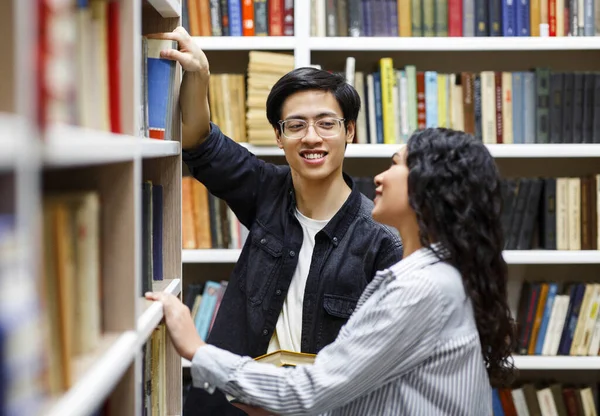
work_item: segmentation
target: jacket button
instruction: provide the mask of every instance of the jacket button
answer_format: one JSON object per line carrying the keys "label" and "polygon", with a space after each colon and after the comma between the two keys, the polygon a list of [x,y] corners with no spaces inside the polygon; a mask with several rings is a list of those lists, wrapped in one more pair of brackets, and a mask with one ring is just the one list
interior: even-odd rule
{"label": "jacket button", "polygon": [[338,239],[337,237],[333,237],[332,241],[333,241],[334,246],[337,246],[338,244]]}
{"label": "jacket button", "polygon": [[295,253],[293,250],[289,252],[289,256],[292,257],[296,256],[295,255]]}
{"label": "jacket button", "polygon": [[269,331],[267,329],[263,329],[262,333],[264,336],[268,335]]}
{"label": "jacket button", "polygon": [[264,245],[265,243],[266,245],[267,240],[264,238],[263,237],[260,241],[260,243]]}
{"label": "jacket button", "polygon": [[277,296],[281,295],[282,291],[279,289],[277,289],[275,293],[276,293]]}

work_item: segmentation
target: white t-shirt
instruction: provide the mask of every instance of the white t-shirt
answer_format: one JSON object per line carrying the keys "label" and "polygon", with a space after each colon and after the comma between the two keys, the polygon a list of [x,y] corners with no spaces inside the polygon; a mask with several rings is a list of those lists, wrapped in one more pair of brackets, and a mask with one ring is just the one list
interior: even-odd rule
{"label": "white t-shirt", "polygon": [[301,346],[303,302],[306,283],[311,263],[312,256],[315,243],[315,235],[326,226],[329,220],[315,220],[307,217],[300,213],[296,207],[296,216],[302,228],[303,234],[303,241],[298,258],[298,263],[291,281],[289,289],[276,325],[275,330],[268,347],[267,353],[281,349],[298,352],[301,352]]}

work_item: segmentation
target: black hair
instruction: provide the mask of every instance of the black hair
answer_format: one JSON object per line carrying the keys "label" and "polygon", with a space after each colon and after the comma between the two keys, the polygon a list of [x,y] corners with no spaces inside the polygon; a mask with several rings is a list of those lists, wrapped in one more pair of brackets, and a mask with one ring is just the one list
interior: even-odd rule
{"label": "black hair", "polygon": [[357,92],[351,85],[346,82],[345,78],[341,75],[318,69],[311,67],[302,67],[291,71],[279,79],[272,88],[267,99],[266,108],[268,121],[274,128],[279,130],[279,123],[283,104],[288,97],[293,94],[298,92],[310,90],[318,90],[332,93],[340,106],[345,120],[345,127],[347,127],[349,122],[356,122],[360,108],[360,98]]}
{"label": "black hair", "polygon": [[[517,342],[514,322],[507,301],[507,265],[503,257],[504,237],[501,222],[502,200],[501,177],[494,160],[483,143],[467,133],[443,128],[429,128],[414,133],[407,143],[408,191],[410,207],[415,211],[418,223],[421,244],[434,250],[431,244],[438,241],[448,252],[444,258],[461,272],[466,292],[471,300],[482,349],[482,353],[491,382],[498,385],[510,384],[517,374],[510,356]],[[437,252],[438,257],[442,258],[441,252]]]}

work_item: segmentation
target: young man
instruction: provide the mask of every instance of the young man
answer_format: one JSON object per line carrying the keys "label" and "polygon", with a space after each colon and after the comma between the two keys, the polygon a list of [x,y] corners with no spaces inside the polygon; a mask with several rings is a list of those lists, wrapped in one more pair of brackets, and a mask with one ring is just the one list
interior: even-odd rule
{"label": "young man", "polygon": [[[163,51],[163,56],[180,62],[185,72],[182,83],[180,101],[183,126],[183,159],[196,179],[202,182],[212,194],[225,200],[250,233],[234,270],[207,342],[235,353],[255,357],[277,349],[316,353],[334,340],[352,313],[363,290],[378,270],[391,266],[402,258],[402,245],[396,233],[371,219],[373,203],[360,193],[350,177],[342,172],[345,148],[353,139],[360,102],[357,92],[339,76],[311,68],[296,69],[280,79],[272,89],[267,101],[267,118],[273,126],[278,146],[283,149],[288,165],[278,166],[261,161],[243,147],[223,135],[217,126],[211,123],[207,96],[209,73],[209,64],[204,54],[182,27],[161,36],[178,41],[180,50]],[[184,407],[185,416],[204,414],[245,414],[227,403],[220,391],[210,395],[201,389],[191,389]]]}

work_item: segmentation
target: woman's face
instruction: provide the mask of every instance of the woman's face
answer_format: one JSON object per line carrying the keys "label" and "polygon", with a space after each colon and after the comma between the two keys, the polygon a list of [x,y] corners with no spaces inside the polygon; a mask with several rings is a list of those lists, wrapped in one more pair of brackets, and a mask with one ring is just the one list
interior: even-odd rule
{"label": "woman's face", "polygon": [[414,213],[409,204],[408,189],[408,180],[409,170],[406,164],[406,146],[405,146],[392,156],[392,165],[385,171],[375,177],[376,191],[375,205],[372,214],[373,218],[378,222],[398,228],[397,224],[401,223],[404,218]]}

